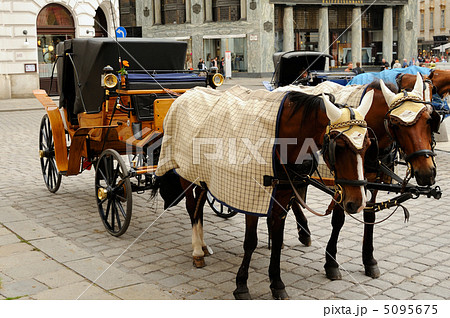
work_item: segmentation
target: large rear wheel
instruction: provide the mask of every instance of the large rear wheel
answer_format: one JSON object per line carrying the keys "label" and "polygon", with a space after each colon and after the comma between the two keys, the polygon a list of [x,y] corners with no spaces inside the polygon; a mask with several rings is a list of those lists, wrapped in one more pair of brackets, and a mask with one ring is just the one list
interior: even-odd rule
{"label": "large rear wheel", "polygon": [[111,149],[106,149],[101,155],[97,163],[95,175],[95,184],[96,198],[99,214],[106,229],[112,236],[119,236],[126,232],[130,222],[132,213],[132,194],[131,183],[128,174],[128,170],[122,158],[118,152]]}
{"label": "large rear wheel", "polygon": [[60,186],[61,182],[61,175],[58,171],[56,164],[55,155],[55,149],[53,136],[49,118],[47,114],[45,114],[42,119],[40,124],[39,145],[39,151],[41,167],[44,181],[49,191],[53,193],[57,192]]}

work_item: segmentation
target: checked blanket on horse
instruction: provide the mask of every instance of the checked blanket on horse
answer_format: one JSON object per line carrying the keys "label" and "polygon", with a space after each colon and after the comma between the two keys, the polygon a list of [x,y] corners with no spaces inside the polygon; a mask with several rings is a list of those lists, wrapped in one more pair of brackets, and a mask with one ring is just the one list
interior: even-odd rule
{"label": "checked blanket on horse", "polygon": [[164,120],[164,136],[156,175],[161,176],[173,169],[183,178],[198,185],[205,183],[213,196],[219,201],[240,212],[257,214],[262,216],[267,215],[271,208],[273,187],[263,187],[263,175],[274,175],[273,160],[277,118],[285,92],[271,92],[264,90],[251,90],[237,85],[225,91],[219,91],[207,88],[198,87],[188,91],[174,101]]}

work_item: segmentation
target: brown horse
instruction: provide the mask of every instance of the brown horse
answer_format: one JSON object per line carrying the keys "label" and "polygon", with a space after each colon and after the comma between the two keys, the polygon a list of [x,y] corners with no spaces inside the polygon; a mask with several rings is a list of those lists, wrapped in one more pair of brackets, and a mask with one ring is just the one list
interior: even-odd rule
{"label": "brown horse", "polygon": [[[383,82],[373,82],[368,87],[367,91],[374,90],[374,96],[372,106],[366,117],[367,124],[374,132],[378,141],[378,149],[372,149],[368,151],[365,160],[365,168],[366,178],[371,182],[379,182],[384,179],[384,175],[378,171],[378,159],[393,168],[393,155],[395,151],[395,144],[404,152],[406,160],[410,166],[412,174],[420,185],[431,185],[435,183],[436,168],[433,158],[433,134],[436,130],[436,113],[424,106],[414,120],[408,123],[401,122],[397,117],[392,116],[393,107],[387,106],[405,96],[404,94],[396,94],[396,86],[389,85],[390,91]],[[341,279],[341,275],[336,258],[338,237],[346,216],[341,206],[336,205],[333,211],[331,224],[333,228],[326,250],[326,260],[325,269],[327,277],[332,280]],[[366,275],[373,278],[379,277],[380,273],[377,263],[373,255],[373,231],[376,213],[364,211],[364,235],[362,251],[362,256]],[[300,242],[308,246],[310,245],[310,233],[305,216],[298,205],[293,205],[293,210],[298,225]],[[412,92],[407,94],[412,98],[424,100],[423,82],[420,75],[413,75],[415,80]],[[395,107],[401,111],[407,106],[406,102]],[[370,203],[375,202],[376,192],[374,191]],[[427,100],[432,97],[428,94]]]}
{"label": "brown horse", "polygon": [[[297,92],[292,92],[287,94],[283,104],[280,109],[277,133],[277,139],[294,138],[298,143],[288,145],[284,163],[277,159],[275,165],[275,170],[281,176],[284,170],[283,164],[288,167],[295,167],[303,144],[308,137],[313,140],[319,148],[324,146],[325,160],[329,166],[334,170],[336,182],[341,185],[342,191],[341,195],[343,204],[348,213],[355,213],[361,211],[366,205],[363,174],[364,155],[370,143],[365,126],[364,118],[371,106],[373,93],[368,93],[363,99],[359,108],[355,110],[341,110],[331,103],[328,99]],[[193,230],[192,235],[194,266],[201,267],[205,265],[203,258],[207,252],[207,248],[203,238],[203,207],[206,200],[207,185],[200,186],[193,184],[192,180],[186,180],[177,176],[173,173],[167,173],[159,179],[160,193],[165,202],[165,208],[177,203],[185,194],[186,198],[186,208],[190,216]],[[270,288],[275,299],[284,299],[288,298],[283,281],[281,279],[280,260],[285,220],[289,203],[293,195],[293,189],[289,187],[278,187],[273,198],[273,203],[271,211],[271,232],[273,241],[269,268]],[[246,214],[246,225],[244,245],[244,257],[236,278],[236,289],[233,293],[236,299],[251,299],[247,285],[248,273],[251,257],[257,245],[257,226],[259,217],[252,214]],[[280,154],[280,145],[276,145],[276,151]]]}

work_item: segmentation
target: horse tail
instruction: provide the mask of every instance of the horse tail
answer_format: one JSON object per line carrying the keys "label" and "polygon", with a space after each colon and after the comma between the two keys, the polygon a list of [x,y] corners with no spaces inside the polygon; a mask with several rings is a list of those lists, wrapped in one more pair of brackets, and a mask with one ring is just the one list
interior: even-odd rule
{"label": "horse tail", "polygon": [[150,194],[150,198],[153,199],[157,194],[159,189],[159,192],[164,201],[164,210],[177,205],[185,196],[185,192],[181,184],[180,177],[172,170],[162,176],[157,178],[153,186]]}

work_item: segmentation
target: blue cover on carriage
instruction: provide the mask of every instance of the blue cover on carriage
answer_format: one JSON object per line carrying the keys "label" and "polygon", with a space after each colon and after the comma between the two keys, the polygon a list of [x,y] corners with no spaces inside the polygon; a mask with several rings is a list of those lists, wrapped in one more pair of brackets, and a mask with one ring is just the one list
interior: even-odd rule
{"label": "blue cover on carriage", "polygon": [[397,68],[383,71],[379,72],[371,72],[359,74],[346,84],[349,85],[355,84],[362,85],[371,83],[374,79],[381,79],[385,82],[390,82],[396,85],[396,78],[399,74],[403,73],[412,74],[417,74],[417,72],[428,76],[431,70],[429,68],[414,66],[410,66],[406,68]]}
{"label": "blue cover on carriage", "polygon": [[205,77],[198,74],[192,73],[173,73],[151,74],[146,74],[128,73],[128,80],[132,82],[143,82],[147,83],[152,82],[204,82],[206,81]]}

